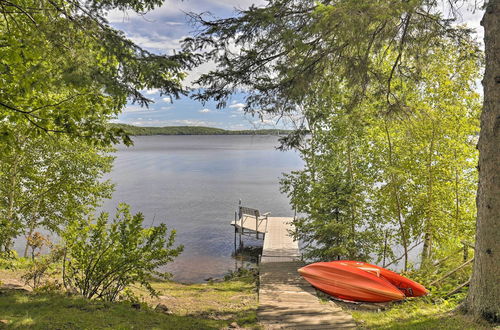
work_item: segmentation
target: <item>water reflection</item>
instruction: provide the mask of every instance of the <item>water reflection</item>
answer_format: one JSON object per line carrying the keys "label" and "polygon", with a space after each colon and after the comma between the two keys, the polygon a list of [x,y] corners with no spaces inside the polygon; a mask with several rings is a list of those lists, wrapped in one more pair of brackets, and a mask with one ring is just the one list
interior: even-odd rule
{"label": "water reflection", "polygon": [[[120,146],[117,151],[114,168],[109,177],[117,186],[112,200],[106,202],[102,209],[112,213],[119,202],[125,202],[131,205],[132,212],[143,212],[147,223],[166,223],[168,227],[177,230],[176,242],[185,246],[184,251],[166,270],[174,274],[173,279],[182,282],[200,282],[210,277],[219,278],[236,267],[252,265],[255,261],[244,253],[241,257],[234,254],[234,228],[230,225],[240,198],[245,206],[257,208],[264,212],[272,211],[272,216],[292,216],[293,214],[286,197],[279,192],[279,178],[282,173],[298,169],[302,166],[302,162],[295,152],[281,152],[274,149],[278,144],[277,137],[269,136],[150,136],[134,138],[135,145],[130,148]],[[245,246],[260,246],[262,242],[245,236]]]}

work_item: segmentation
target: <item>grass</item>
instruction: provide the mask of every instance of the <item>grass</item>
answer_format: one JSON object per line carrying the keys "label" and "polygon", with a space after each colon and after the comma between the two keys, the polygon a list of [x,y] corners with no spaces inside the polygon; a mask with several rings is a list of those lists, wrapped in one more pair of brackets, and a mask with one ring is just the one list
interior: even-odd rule
{"label": "grass", "polygon": [[[0,289],[0,327],[40,329],[217,329],[226,328],[233,322],[248,329],[259,329],[256,317],[257,301],[255,277],[250,273],[238,273],[228,281],[193,284],[187,284],[165,281],[155,281],[151,284],[159,293],[159,297],[150,297],[145,290],[138,287],[131,288],[133,292],[139,299],[142,307],[138,310],[133,308],[130,302],[109,303],[97,301],[89,301],[79,297],[53,293],[35,293],[22,290]],[[459,299],[433,303],[430,298],[426,297],[393,304],[391,308],[380,312],[370,311],[349,310],[361,329],[493,329],[486,323],[480,323],[468,317],[455,312]],[[22,284],[20,277],[24,271],[19,267],[17,271],[0,269],[0,282]],[[172,314],[166,314],[154,311],[154,307],[160,303],[166,306]]]}
{"label": "grass", "polygon": [[217,329],[224,325],[220,321],[183,316],[160,314],[148,308],[137,310],[131,308],[131,303],[107,303],[96,301],[89,301],[82,298],[71,297],[55,294],[38,294],[23,292],[19,290],[10,290],[7,292],[3,292],[0,298],[0,318],[12,328],[49,329],[172,329]]}
{"label": "grass", "polygon": [[458,329],[464,330],[469,329],[494,329],[485,322],[479,322],[469,317],[454,311],[457,306],[457,302],[444,301],[440,303],[434,304],[427,298],[422,299],[409,300],[395,305],[390,309],[383,311],[353,311],[352,314],[360,328],[375,329]]}
{"label": "grass", "polygon": [[[257,299],[254,278],[249,274],[221,282],[194,284],[185,284],[161,281],[154,282],[153,286],[161,294],[156,298],[151,298],[142,289],[134,288],[134,293],[139,296],[141,308],[135,310],[130,302],[109,303],[100,301],[91,301],[75,296],[70,296],[59,293],[40,293],[9,289],[0,289],[0,327],[39,329],[219,329],[227,327],[234,322],[243,327],[251,329],[259,328],[256,318]],[[0,281],[11,282],[20,276],[17,272],[2,270],[0,274]],[[154,311],[154,307],[159,303],[166,305],[172,314],[166,314]]]}
{"label": "grass", "polygon": [[177,315],[188,316],[226,321],[230,323],[237,322],[239,326],[254,327],[257,323],[256,315],[257,303],[256,285],[254,278],[251,274],[246,274],[245,276],[237,277],[227,281],[196,284],[184,284],[173,282],[154,282],[152,285],[160,294],[158,298],[151,298],[144,290],[136,289],[136,294],[142,295],[143,301],[150,305],[154,305],[161,303],[167,305],[172,312]]}

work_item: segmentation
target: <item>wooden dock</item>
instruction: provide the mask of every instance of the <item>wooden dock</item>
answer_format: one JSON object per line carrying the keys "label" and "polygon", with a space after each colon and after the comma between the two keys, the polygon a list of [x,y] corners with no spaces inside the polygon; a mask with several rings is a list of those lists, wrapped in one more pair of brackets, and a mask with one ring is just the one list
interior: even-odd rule
{"label": "wooden dock", "polygon": [[268,217],[260,223],[248,220],[241,222],[236,221],[231,222],[237,231],[241,229],[248,234],[261,234],[264,238],[263,250],[259,270],[259,305],[257,313],[258,319],[265,329],[354,329],[356,326],[351,316],[331,301],[320,301],[316,294],[316,290],[298,274],[297,269],[304,265],[301,258],[298,242],[293,240],[289,233],[293,230],[292,217]]}

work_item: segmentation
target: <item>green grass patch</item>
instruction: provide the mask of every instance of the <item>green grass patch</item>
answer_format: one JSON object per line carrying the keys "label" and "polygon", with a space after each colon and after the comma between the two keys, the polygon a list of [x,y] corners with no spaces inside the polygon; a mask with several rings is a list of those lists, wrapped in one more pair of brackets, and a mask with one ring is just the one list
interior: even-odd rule
{"label": "green grass patch", "polygon": [[[159,297],[150,297],[144,289],[134,288],[134,294],[139,297],[141,309],[134,309],[131,302],[121,302],[111,303],[94,300],[90,301],[80,297],[66,295],[62,293],[35,293],[22,290],[0,289],[0,327],[39,329],[218,329],[227,327],[235,321],[240,326],[252,329],[259,328],[256,317],[257,301],[255,278],[250,274],[221,282],[193,284],[184,284],[166,281],[156,281],[151,284],[160,293]],[[0,275],[6,282],[18,281],[21,271],[1,270]],[[167,314],[154,311],[154,307],[160,303],[167,306],[171,314]]]}
{"label": "green grass patch", "polygon": [[186,316],[168,315],[156,312],[145,306],[138,310],[132,308],[130,303],[123,302],[117,303],[108,303],[96,301],[89,301],[85,299],[76,297],[69,297],[57,294],[37,294],[16,290],[2,291],[0,298],[0,319],[12,328],[49,329],[173,329],[217,329],[225,325],[224,322],[208,319],[203,319]]}
{"label": "green grass patch", "polygon": [[475,329],[493,329],[487,323],[477,322],[471,318],[454,311],[458,303],[451,301],[443,301],[439,303],[433,303],[428,299],[407,300],[400,304],[393,305],[393,307],[387,310],[378,312],[374,311],[353,311],[352,314],[354,319],[361,328],[374,329]]}

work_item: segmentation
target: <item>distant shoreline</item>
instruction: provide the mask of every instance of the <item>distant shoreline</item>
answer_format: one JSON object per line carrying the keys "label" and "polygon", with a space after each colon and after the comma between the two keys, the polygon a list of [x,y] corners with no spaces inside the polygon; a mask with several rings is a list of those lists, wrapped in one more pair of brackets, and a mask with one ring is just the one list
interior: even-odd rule
{"label": "distant shoreline", "polygon": [[171,135],[274,135],[276,136],[289,134],[290,130],[272,129],[246,130],[227,130],[218,128],[198,126],[177,126],[155,127],[140,127],[127,124],[113,123],[108,124],[114,128],[122,128],[128,135],[135,136]]}

